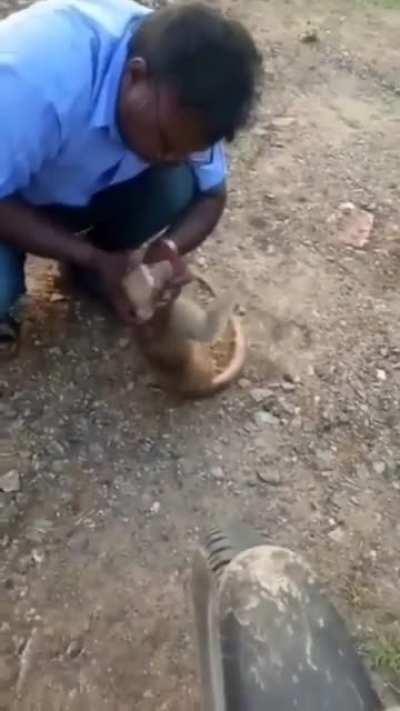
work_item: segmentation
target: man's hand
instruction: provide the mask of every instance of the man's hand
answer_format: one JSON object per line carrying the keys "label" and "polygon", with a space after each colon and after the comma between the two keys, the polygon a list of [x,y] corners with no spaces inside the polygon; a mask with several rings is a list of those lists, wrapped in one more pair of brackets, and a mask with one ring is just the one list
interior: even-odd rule
{"label": "man's hand", "polygon": [[[157,262],[168,261],[171,265],[173,271],[171,280],[166,284],[161,297],[164,302],[169,301],[178,296],[182,287],[189,283],[192,279],[190,272],[184,259],[180,256],[177,248],[172,241],[161,238],[152,243],[146,250],[143,259],[143,263],[149,265]],[[171,297],[168,296],[171,291]]]}
{"label": "man's hand", "polygon": [[97,248],[93,255],[92,268],[99,276],[104,289],[105,294],[114,308],[118,316],[127,324],[133,326],[136,322],[136,315],[132,305],[123,287],[123,280],[127,273],[141,263],[141,256],[134,251],[106,252]]}

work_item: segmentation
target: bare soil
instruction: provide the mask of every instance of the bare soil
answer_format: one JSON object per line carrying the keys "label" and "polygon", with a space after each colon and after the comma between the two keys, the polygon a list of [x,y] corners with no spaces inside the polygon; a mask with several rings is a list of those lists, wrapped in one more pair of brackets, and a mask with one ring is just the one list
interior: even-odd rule
{"label": "bare soil", "polygon": [[[195,260],[221,291],[236,284],[250,346],[247,368],[239,384],[211,401],[178,403],[156,388],[146,366],[124,332],[96,305],[58,294],[51,263],[31,263],[32,302],[19,358],[0,370],[1,474],[13,469],[20,475],[19,491],[0,495],[0,708],[4,711],[187,711],[198,709],[189,579],[192,548],[215,519],[239,518],[265,530],[273,541],[304,552],[320,574],[360,640],[400,635],[399,573],[400,569],[400,295],[398,284],[400,245],[400,94],[399,61],[400,12],[341,0],[221,0],[219,4],[247,22],[264,48],[267,66],[267,85],[257,124],[233,149],[230,205],[222,225]],[[340,243],[328,219],[341,203],[349,201],[372,212],[376,222],[368,246],[356,252]],[[301,41],[312,28],[316,42]]]}

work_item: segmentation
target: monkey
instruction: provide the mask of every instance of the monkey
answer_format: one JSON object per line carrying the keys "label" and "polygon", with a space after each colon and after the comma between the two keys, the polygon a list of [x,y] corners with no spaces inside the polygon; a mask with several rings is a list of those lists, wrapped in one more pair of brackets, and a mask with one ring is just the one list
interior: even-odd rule
{"label": "monkey", "polygon": [[208,309],[204,309],[187,297],[182,295],[156,316],[155,336],[144,340],[144,351],[150,361],[158,367],[173,389],[183,394],[204,394],[213,389],[212,385],[215,372],[215,368],[210,349],[225,332],[233,309],[233,299],[229,296],[218,298]]}
{"label": "monkey", "polygon": [[206,394],[213,389],[214,365],[210,349],[225,332],[234,310],[234,300],[231,294],[215,299],[211,306],[205,309],[183,294],[164,306],[154,309],[149,305],[164,277],[168,276],[166,262],[160,262],[156,265],[152,265],[151,280],[145,270],[132,272],[125,278],[124,287],[135,308],[148,319],[136,328],[137,340],[142,351],[149,361],[159,372],[165,383],[176,392],[183,395]]}

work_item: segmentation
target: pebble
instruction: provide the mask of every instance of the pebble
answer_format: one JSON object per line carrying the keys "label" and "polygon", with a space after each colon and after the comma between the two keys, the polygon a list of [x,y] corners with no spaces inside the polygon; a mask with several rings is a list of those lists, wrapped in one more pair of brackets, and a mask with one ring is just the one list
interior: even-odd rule
{"label": "pebble", "polygon": [[271,470],[266,471],[258,470],[257,475],[258,479],[264,483],[276,486],[281,485],[282,481],[281,475],[277,471]]}
{"label": "pebble", "polygon": [[103,460],[104,456],[104,451],[102,446],[98,443],[91,443],[88,448],[89,456],[95,460],[93,461],[100,462]]}
{"label": "pebble", "polygon": [[216,467],[212,467],[211,472],[210,470],[211,475],[215,480],[220,481],[224,479],[225,477],[225,473],[222,467],[218,466],[214,466]]}
{"label": "pebble", "polygon": [[59,442],[56,440],[51,440],[48,445],[47,448],[50,454],[61,457],[65,455],[65,449],[63,445]]}
{"label": "pebble", "polygon": [[129,345],[131,341],[131,339],[127,337],[123,337],[118,340],[118,345],[120,349],[126,349]]}
{"label": "pebble", "polygon": [[150,513],[154,514],[158,514],[160,510],[161,506],[160,502],[157,501],[153,503],[150,509]]}
{"label": "pebble", "polygon": [[329,532],[329,538],[336,543],[340,543],[344,540],[345,533],[343,528],[339,526],[339,527],[336,528]]}
{"label": "pebble", "polygon": [[251,385],[251,381],[245,378],[243,378],[239,380],[238,384],[241,389],[246,389],[250,387]]}
{"label": "pebble", "polygon": [[19,473],[15,470],[12,470],[7,473],[1,476],[0,477],[0,491],[5,493],[9,493],[18,492],[21,486]]}
{"label": "pebble", "polygon": [[387,375],[385,370],[381,369],[377,369],[376,374],[379,381],[383,382],[387,380]]}
{"label": "pebble", "polygon": [[319,37],[318,32],[315,28],[309,27],[301,34],[300,39],[302,43],[309,44],[315,43],[319,41]]}
{"label": "pebble", "polygon": [[276,129],[287,128],[291,126],[296,123],[296,119],[292,117],[287,117],[283,116],[285,117],[279,117],[273,120],[271,124],[272,128]]}
{"label": "pebble", "polygon": [[254,401],[255,402],[259,404],[269,398],[273,395],[273,391],[269,389],[265,388],[255,388],[250,391],[250,396]]}
{"label": "pebble", "polygon": [[45,556],[44,552],[37,549],[33,549],[31,554],[32,556],[33,561],[38,565],[40,565],[44,562]]}
{"label": "pebble", "polygon": [[324,466],[324,469],[328,469],[329,467],[333,467],[335,463],[335,456],[333,452],[329,450],[322,450],[318,449],[316,452],[316,457],[320,465]]}
{"label": "pebble", "polygon": [[78,657],[81,653],[83,648],[82,640],[78,639],[76,639],[71,641],[67,649],[67,656],[72,659],[74,659]]}
{"label": "pebble", "polygon": [[386,463],[382,461],[377,461],[373,463],[373,469],[376,474],[380,476],[381,476],[385,473],[386,469]]}
{"label": "pebble", "polygon": [[259,426],[272,425],[278,424],[278,419],[273,415],[269,412],[262,410],[255,413],[254,418],[255,423]]}

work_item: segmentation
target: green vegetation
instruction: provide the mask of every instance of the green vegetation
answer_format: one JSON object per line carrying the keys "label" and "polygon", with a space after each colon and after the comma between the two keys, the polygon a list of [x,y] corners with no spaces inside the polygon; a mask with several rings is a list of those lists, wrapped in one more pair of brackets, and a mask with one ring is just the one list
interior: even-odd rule
{"label": "green vegetation", "polygon": [[400,675],[400,640],[383,638],[372,644],[367,645],[366,650],[373,668],[379,672],[392,674],[398,676]]}
{"label": "green vegetation", "polygon": [[359,4],[368,5],[366,4],[373,5],[374,5],[390,9],[399,9],[400,11],[400,0],[358,0]]}

